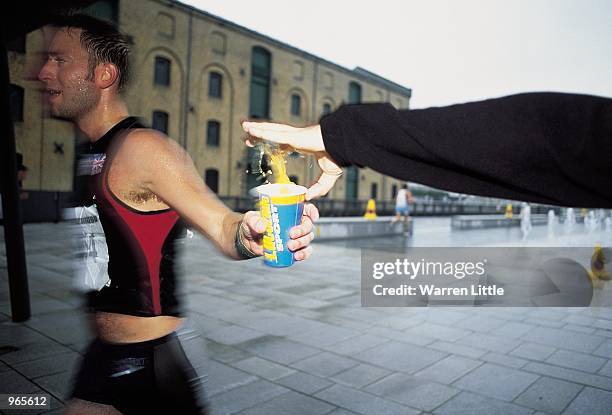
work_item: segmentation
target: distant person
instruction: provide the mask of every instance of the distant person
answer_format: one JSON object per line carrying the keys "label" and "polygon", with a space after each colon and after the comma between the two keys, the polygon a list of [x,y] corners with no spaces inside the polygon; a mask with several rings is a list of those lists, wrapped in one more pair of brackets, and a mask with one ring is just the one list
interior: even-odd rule
{"label": "distant person", "polygon": [[521,207],[520,216],[520,222],[522,237],[523,241],[525,241],[530,233],[532,228],[531,217],[531,206],[527,203],[522,203]]}
{"label": "distant person", "polygon": [[307,192],[307,198],[312,199],[328,192],[342,173],[341,166],[369,167],[381,173],[407,181],[416,182],[454,192],[556,205],[612,208],[612,99],[588,95],[557,93],[526,93],[499,98],[444,107],[413,110],[398,110],[388,104],[368,104],[344,105],[321,119],[320,124],[302,128],[273,123],[243,122],[243,129],[252,137],[287,145],[298,151],[314,154],[323,173]]}
{"label": "distant person", "polygon": [[408,184],[403,184],[401,188],[398,191],[396,196],[395,211],[395,216],[393,221],[396,222],[403,218],[403,219],[407,224],[410,220],[410,206],[413,202],[413,195],[409,189]]}

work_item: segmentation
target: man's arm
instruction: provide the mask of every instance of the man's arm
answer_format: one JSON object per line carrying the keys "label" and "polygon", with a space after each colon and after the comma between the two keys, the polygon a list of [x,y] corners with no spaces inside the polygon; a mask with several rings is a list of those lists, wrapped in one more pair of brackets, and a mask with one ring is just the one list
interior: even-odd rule
{"label": "man's arm", "polygon": [[[221,252],[233,258],[243,258],[236,250],[236,236],[241,225],[240,233],[241,240],[248,249],[257,255],[261,255],[263,251],[260,239],[265,230],[265,222],[257,212],[248,212],[244,215],[232,211],[220,201],[212,191],[204,184],[187,152],[174,141],[154,130],[142,129],[131,132],[122,145],[122,153],[134,158],[132,165],[139,166],[138,178],[143,188],[152,192],[174,209],[198,231],[212,241]],[[312,221],[307,218],[303,223],[292,230],[293,244],[289,248],[295,251],[300,249],[304,252],[296,252],[296,260],[306,259],[312,250],[308,245],[312,238]],[[318,214],[313,205],[304,211],[315,219]]]}
{"label": "man's arm", "polygon": [[397,110],[388,104],[345,105],[321,119],[321,125],[299,128],[269,123],[243,122],[243,129],[252,137],[284,144],[316,156],[323,171],[319,182],[310,188],[307,196],[314,197],[327,193],[338,177],[338,166],[356,165],[369,167],[380,172],[403,180],[416,182],[455,192],[568,206],[593,207],[612,207],[612,99],[585,95],[554,93],[531,93],[445,107],[416,110]]}
{"label": "man's arm", "polygon": [[612,99],[584,95],[553,93],[530,93],[452,106],[417,110],[397,110],[387,104],[346,105],[321,120],[321,128],[326,150],[334,161],[343,166],[353,164],[369,167],[388,175],[456,192],[569,206],[598,207],[612,207]]}

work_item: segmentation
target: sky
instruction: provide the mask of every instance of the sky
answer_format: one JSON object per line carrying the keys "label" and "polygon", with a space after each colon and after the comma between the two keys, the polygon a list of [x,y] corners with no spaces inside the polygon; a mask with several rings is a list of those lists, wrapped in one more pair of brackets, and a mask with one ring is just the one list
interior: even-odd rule
{"label": "sky", "polygon": [[412,89],[411,109],[440,106],[530,91],[557,91],[581,93],[612,97],[612,1],[602,0],[359,0],[352,1],[314,0],[305,1],[282,0],[182,0],[183,2],[314,54],[350,69],[358,66]]}

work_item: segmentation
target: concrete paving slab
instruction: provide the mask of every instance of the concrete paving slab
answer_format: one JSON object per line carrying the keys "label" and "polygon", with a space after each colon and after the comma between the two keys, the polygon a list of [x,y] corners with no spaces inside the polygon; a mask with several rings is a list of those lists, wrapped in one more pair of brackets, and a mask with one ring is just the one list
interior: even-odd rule
{"label": "concrete paving slab", "polygon": [[447,356],[447,354],[433,350],[394,341],[391,341],[378,347],[356,354],[354,357],[362,362],[376,365],[392,371],[400,371],[408,373],[413,373]]}
{"label": "concrete paving slab", "polygon": [[511,355],[527,359],[539,361],[543,361],[555,352],[556,348],[549,346],[526,342],[517,347],[517,348],[510,352]]}
{"label": "concrete paving slab", "polygon": [[462,392],[440,407],[434,410],[434,414],[439,415],[489,415],[493,414],[514,415],[531,415],[533,411],[529,408],[524,407],[483,396],[467,392]]}
{"label": "concrete paving slab", "polygon": [[298,372],[276,379],[275,382],[288,388],[310,395],[320,391],[333,385],[333,383],[322,378],[303,372]]}
{"label": "concrete paving slab", "polygon": [[483,362],[460,356],[451,355],[415,373],[415,376],[445,384],[450,384],[482,364]]}
{"label": "concrete paving slab", "polygon": [[488,363],[486,363],[476,369],[460,379],[453,384],[456,388],[467,390],[495,398],[500,400],[511,401],[538,379],[537,375],[527,373],[517,370]]}
{"label": "concrete paving slab", "polygon": [[323,352],[291,364],[292,367],[308,373],[322,377],[330,377],[356,365],[360,362],[352,359],[327,352]]}
{"label": "concrete paving slab", "polygon": [[591,355],[564,350],[558,350],[551,355],[545,362],[560,366],[567,367],[572,369],[581,370],[586,372],[597,373],[607,361],[606,359]]}
{"label": "concrete paving slab", "polygon": [[428,382],[416,377],[397,373],[389,376],[365,388],[366,391],[392,400],[414,408],[426,411],[431,411],[444,403],[460,392],[459,390],[448,386],[433,382]]}
{"label": "concrete paving slab", "polygon": [[268,401],[239,413],[242,415],[268,415],[272,414],[277,415],[322,415],[327,414],[336,407],[317,399],[292,391],[290,391],[282,395],[275,397]]}
{"label": "concrete paving slab", "polygon": [[594,415],[609,415],[612,407],[612,392],[586,387],[562,414],[567,415],[581,415],[585,414]]}
{"label": "concrete paving slab", "polygon": [[331,377],[334,382],[358,389],[362,388],[391,374],[392,372],[375,366],[364,364],[358,364],[358,365],[343,371]]}
{"label": "concrete paving slab", "polygon": [[418,415],[420,411],[411,409],[405,406],[386,399],[351,388],[339,385],[335,385],[316,394],[314,396],[330,403],[360,414],[367,415],[373,414],[382,415]]}
{"label": "concrete paving slab", "polygon": [[295,371],[285,366],[262,359],[258,357],[252,357],[233,363],[232,366],[236,368],[268,380],[274,380],[295,373]]}
{"label": "concrete paving slab", "polygon": [[583,386],[577,384],[546,377],[541,377],[516,399],[515,403],[551,414],[560,414],[565,408],[578,394],[582,390]]}

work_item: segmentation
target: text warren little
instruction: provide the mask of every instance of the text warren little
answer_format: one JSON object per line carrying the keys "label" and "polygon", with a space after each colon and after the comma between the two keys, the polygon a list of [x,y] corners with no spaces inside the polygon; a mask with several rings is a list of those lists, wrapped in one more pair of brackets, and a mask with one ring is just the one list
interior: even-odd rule
{"label": "text warren little", "polygon": [[432,284],[423,284],[416,286],[407,285],[405,284],[398,287],[384,287],[379,284],[373,286],[373,294],[379,296],[407,296],[418,295],[441,296],[480,296],[484,295],[493,296],[504,296],[504,288],[493,285],[472,285],[469,287],[438,287]]}

